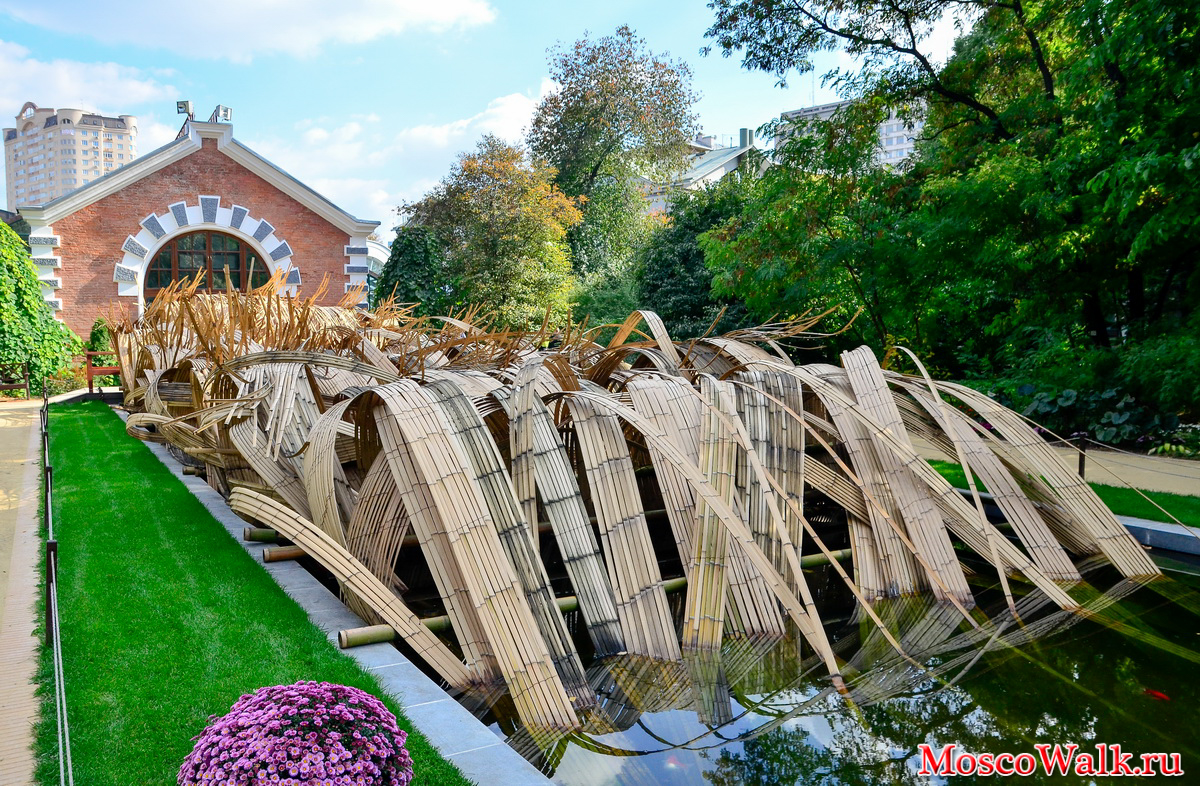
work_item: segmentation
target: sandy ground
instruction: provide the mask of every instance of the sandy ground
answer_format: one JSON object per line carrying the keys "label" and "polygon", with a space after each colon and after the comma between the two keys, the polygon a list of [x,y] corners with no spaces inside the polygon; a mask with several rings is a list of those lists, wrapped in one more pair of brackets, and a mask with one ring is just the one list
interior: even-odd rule
{"label": "sandy ground", "polygon": [[38,411],[40,400],[29,402],[4,402],[0,407],[0,600],[0,750],[0,784],[33,783],[32,726],[37,721],[39,711],[32,682],[36,668],[35,608],[38,601],[36,568],[40,546],[38,533],[39,449]]}

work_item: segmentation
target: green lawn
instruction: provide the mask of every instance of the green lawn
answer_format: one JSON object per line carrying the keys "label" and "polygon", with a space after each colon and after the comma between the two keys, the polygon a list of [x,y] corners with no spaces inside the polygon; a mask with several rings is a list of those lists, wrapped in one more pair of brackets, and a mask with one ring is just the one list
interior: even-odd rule
{"label": "green lawn", "polygon": [[[178,767],[212,714],[224,714],[239,696],[260,686],[311,679],[352,685],[382,697],[379,683],[328,642],[324,634],[143,445],[125,434],[121,420],[99,401],[57,406],[51,409],[51,460],[54,467],[56,535],[60,545],[60,602],[65,674],[76,783],[94,785],[175,784]],[[384,699],[408,732],[417,785],[469,783],[412,728],[395,702]],[[37,730],[38,778],[43,785],[59,782],[52,693],[43,690],[44,720]],[[48,687],[50,659],[43,653],[40,683]]]}
{"label": "green lawn", "polygon": [[[1104,502],[1115,514],[1161,521],[1169,520],[1161,511],[1141,496],[1139,492],[1131,489],[1092,483],[1090,485]],[[1200,497],[1180,495],[1162,492],[1148,491],[1143,493],[1183,523],[1191,526],[1200,527]],[[965,474],[960,465],[931,459],[929,463],[953,485],[959,488],[966,488]],[[986,490],[984,486],[976,480],[979,490]]]}

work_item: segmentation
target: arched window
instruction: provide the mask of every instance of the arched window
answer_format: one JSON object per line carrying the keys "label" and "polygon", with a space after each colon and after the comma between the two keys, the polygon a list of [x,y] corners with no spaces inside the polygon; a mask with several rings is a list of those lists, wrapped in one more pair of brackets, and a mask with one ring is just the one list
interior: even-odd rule
{"label": "arched window", "polygon": [[243,291],[265,284],[270,276],[269,268],[248,244],[231,235],[212,231],[198,231],[173,238],[156,253],[148,268],[145,283],[145,294],[149,298],[176,280],[193,280],[199,275],[203,276],[199,289],[225,290],[229,284],[234,289]]}

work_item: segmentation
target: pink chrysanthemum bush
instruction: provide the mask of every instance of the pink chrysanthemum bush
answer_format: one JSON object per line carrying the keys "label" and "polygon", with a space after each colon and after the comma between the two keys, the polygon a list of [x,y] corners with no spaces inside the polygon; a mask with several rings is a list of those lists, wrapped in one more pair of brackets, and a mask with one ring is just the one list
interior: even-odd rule
{"label": "pink chrysanthemum bush", "polygon": [[326,784],[330,786],[407,786],[412,779],[412,761],[404,745],[407,734],[398,728],[395,716],[375,697],[351,686],[303,681],[290,685],[264,687],[240,698],[223,717],[213,716],[183,764],[178,775],[178,786],[216,786]]}

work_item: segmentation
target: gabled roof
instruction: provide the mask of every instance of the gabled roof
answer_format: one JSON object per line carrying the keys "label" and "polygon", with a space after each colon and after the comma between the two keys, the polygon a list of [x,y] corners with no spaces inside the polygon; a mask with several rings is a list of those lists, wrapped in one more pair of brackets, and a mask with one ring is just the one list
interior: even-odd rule
{"label": "gabled roof", "polygon": [[200,149],[204,139],[215,139],[219,151],[350,235],[357,236],[369,234],[379,226],[381,222],[360,219],[341,209],[325,197],[233,138],[231,124],[188,121],[187,134],[82,187],[42,205],[27,205],[19,207],[19,212],[28,219],[38,220],[39,224],[51,224],[133,184],[149,175],[185,158]]}
{"label": "gabled roof", "polygon": [[713,172],[724,167],[732,160],[736,159],[754,147],[749,145],[740,147],[717,148],[698,155],[691,160],[689,169],[678,179],[677,184],[687,186],[704,178]]}

